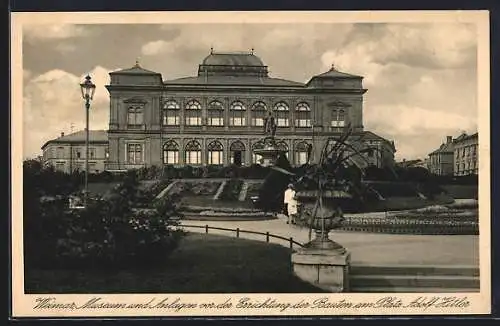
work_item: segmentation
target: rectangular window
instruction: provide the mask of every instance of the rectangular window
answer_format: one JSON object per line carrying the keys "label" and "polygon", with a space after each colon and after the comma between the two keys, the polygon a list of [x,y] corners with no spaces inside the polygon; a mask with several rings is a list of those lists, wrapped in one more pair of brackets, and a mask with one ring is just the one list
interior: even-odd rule
{"label": "rectangular window", "polygon": [[240,110],[233,110],[229,113],[231,114],[230,121],[230,125],[235,126],[245,126],[246,121],[245,120],[245,113],[247,112]]}
{"label": "rectangular window", "polygon": [[96,156],[96,149],[94,148],[89,148],[89,159],[94,159]]}
{"label": "rectangular window", "polygon": [[144,109],[135,107],[133,108],[129,108],[128,111],[128,125],[133,127],[135,126],[139,126],[143,125],[143,110]]}
{"label": "rectangular window", "polygon": [[177,109],[168,109],[163,111],[164,112],[163,119],[163,125],[179,125],[179,110]]}
{"label": "rectangular window", "polygon": [[81,152],[81,150],[80,149],[76,149],[75,152],[75,156],[78,160],[79,159],[82,157]]}
{"label": "rectangular window", "polygon": [[142,163],[142,152],[143,154],[142,148],[142,144],[128,144],[127,147],[128,159],[128,163],[133,164],[138,164]]}
{"label": "rectangular window", "polygon": [[296,127],[302,128],[307,127],[311,127],[311,125],[310,112],[306,111],[297,111],[295,112],[296,116]]}
{"label": "rectangular window", "polygon": [[222,110],[220,110],[212,109],[208,111],[208,125],[213,126],[222,126],[224,125],[224,121],[223,116],[224,111]]}
{"label": "rectangular window", "polygon": [[186,164],[191,164],[195,165],[197,164],[201,164],[201,151],[186,151]]}
{"label": "rectangular window", "polygon": [[209,151],[208,154],[208,164],[215,165],[219,165],[223,164],[223,159],[222,161],[223,156],[223,152],[221,151]]}
{"label": "rectangular window", "polygon": [[63,162],[57,162],[55,166],[55,168],[56,170],[61,172],[65,172],[65,163]]}
{"label": "rectangular window", "polygon": [[289,125],[289,117],[288,119],[289,112],[287,111],[275,111],[276,113],[276,125],[279,127],[288,127]]}
{"label": "rectangular window", "polygon": [[57,147],[56,152],[56,158],[64,158],[64,147]]}
{"label": "rectangular window", "polygon": [[185,119],[186,125],[193,126],[197,126],[201,125],[201,110],[186,110],[185,112],[186,116]]}
{"label": "rectangular window", "polygon": [[179,152],[177,151],[165,151],[164,154],[164,164],[178,164],[179,162],[178,158]]}

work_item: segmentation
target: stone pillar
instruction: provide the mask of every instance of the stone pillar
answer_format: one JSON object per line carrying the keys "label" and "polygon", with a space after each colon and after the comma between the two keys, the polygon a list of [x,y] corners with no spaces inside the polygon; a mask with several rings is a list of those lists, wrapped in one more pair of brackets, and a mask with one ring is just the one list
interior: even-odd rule
{"label": "stone pillar", "polygon": [[346,251],[343,252],[335,249],[326,249],[304,248],[292,254],[292,263],[294,273],[300,278],[324,290],[336,293],[349,291],[349,279],[350,257],[350,253]]}

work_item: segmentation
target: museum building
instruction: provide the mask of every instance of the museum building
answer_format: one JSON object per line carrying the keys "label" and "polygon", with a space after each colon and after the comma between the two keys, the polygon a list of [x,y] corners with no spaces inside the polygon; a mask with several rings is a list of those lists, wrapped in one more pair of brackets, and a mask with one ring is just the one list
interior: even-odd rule
{"label": "museum building", "polygon": [[106,169],[113,171],[156,165],[248,165],[259,162],[260,156],[253,154],[253,149],[263,146],[264,126],[265,117],[271,113],[277,126],[276,134],[277,146],[286,154],[293,165],[306,163],[309,143],[313,145],[313,160],[318,157],[322,147],[329,136],[339,135],[349,123],[354,129],[353,138],[362,138],[364,145],[379,149],[365,154],[370,163],[380,167],[394,164],[395,144],[363,128],[363,96],[366,91],[362,84],[363,77],[341,72],[334,68],[313,77],[306,83],[287,80],[270,76],[268,68],[254,52],[219,53],[213,51],[201,61],[196,76],[165,80],[160,73],[145,69],[137,62],[132,68],[110,72],[110,84],[106,86],[110,95],[110,107]]}

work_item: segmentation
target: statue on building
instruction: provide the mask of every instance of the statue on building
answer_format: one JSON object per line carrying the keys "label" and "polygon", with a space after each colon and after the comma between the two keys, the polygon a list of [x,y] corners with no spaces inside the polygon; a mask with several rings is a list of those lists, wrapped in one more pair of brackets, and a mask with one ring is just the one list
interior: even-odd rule
{"label": "statue on building", "polygon": [[271,113],[272,112],[269,112],[267,117],[264,120],[264,134],[269,136],[274,137],[276,133],[276,129],[277,125],[276,126],[275,120]]}

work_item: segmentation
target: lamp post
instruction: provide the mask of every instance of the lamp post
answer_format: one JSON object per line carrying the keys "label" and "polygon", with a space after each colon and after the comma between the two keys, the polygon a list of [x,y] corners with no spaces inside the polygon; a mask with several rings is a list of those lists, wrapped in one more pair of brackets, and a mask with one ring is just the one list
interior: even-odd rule
{"label": "lamp post", "polygon": [[90,103],[93,98],[95,91],[96,85],[92,83],[90,75],[87,75],[84,82],[80,84],[82,96],[85,102],[86,122],[86,130],[85,128],[86,135],[85,144],[86,148],[85,161],[85,181],[84,206],[87,207],[88,197],[88,176],[89,164],[88,160],[89,156],[89,117]]}

